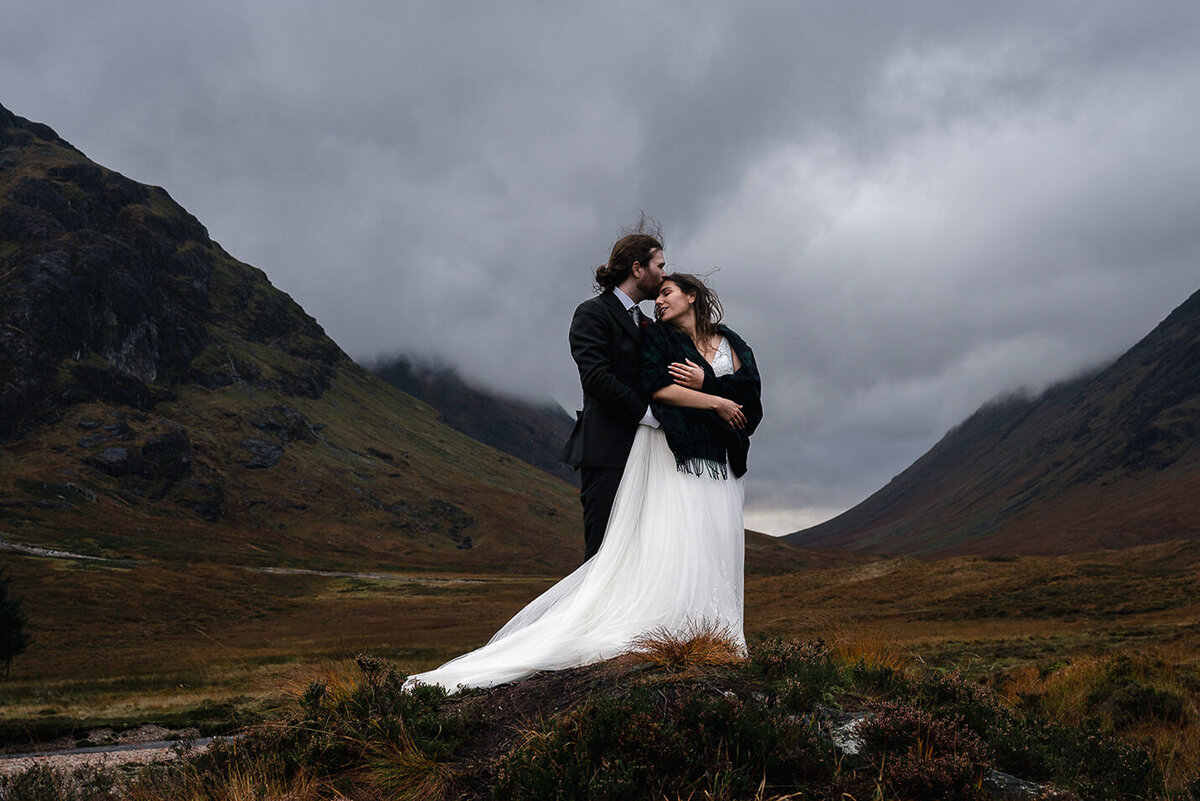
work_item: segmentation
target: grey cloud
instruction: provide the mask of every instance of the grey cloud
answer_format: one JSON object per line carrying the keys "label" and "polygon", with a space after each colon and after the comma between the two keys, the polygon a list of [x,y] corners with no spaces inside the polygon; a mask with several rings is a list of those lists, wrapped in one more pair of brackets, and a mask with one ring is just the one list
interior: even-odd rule
{"label": "grey cloud", "polygon": [[1200,115],[1191,109],[1200,83],[1200,9],[1191,3],[952,2],[491,4],[262,2],[167,5],[146,0],[99,4],[8,2],[0,38],[0,100],[17,113],[49,124],[95,159],[142,181],[163,185],[234,255],[262,268],[357,358],[404,351],[435,355],[500,388],[576,405],[579,391],[565,341],[566,325],[618,231],[644,209],[664,222],[671,265],[712,275],[734,326],[751,340],[765,367],[768,417],[754,446],[748,508],[762,519],[811,519],[868,495],[989,397],[1022,386],[1036,389],[1126,349],[1196,287]]}

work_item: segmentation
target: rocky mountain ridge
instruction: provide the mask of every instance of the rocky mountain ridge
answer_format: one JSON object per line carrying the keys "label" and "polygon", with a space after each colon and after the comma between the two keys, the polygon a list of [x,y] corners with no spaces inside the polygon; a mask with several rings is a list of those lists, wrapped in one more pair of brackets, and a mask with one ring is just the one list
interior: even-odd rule
{"label": "rocky mountain ridge", "polygon": [[[46,126],[24,121],[0,106],[0,194],[0,245],[5,267],[0,277],[0,381],[0,441],[11,441],[40,422],[53,421],[60,410],[85,401],[112,401],[144,410],[171,396],[172,386],[192,382],[214,389],[242,382],[314,398],[329,386],[335,367],[348,359],[317,323],[254,268],[236,261],[210,240],[204,227],[159,188],[144,186],[94,164]],[[278,353],[274,371],[226,345],[217,328]]]}

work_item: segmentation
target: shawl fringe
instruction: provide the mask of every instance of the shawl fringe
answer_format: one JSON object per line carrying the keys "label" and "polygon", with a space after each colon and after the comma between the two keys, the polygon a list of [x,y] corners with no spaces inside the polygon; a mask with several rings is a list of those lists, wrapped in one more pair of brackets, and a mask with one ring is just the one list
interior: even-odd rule
{"label": "shawl fringe", "polygon": [[698,457],[682,457],[676,456],[677,471],[700,477],[707,476],[714,479],[728,480],[728,465],[724,462]]}

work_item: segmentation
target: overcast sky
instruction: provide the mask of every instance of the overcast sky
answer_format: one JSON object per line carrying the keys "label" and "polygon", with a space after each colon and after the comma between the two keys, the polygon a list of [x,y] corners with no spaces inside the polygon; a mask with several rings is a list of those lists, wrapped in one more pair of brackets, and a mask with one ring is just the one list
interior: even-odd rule
{"label": "overcast sky", "polygon": [[732,326],[750,341],[762,365],[767,416],[752,445],[747,524],[776,534],[796,530],[853,505],[887,482],[985,401],[1023,387],[1033,391],[1121,354],[1200,286],[1200,5],[1195,2],[891,2],[414,2],[5,0],[0,23],[0,102],[16,114],[48,124],[93,159],[140,182],[164,186],[231,254],[262,269],[360,362],[400,352],[437,356],[498,389],[578,407],[578,379],[566,343],[567,324],[618,234],[644,210],[663,223],[668,267],[711,274]]}

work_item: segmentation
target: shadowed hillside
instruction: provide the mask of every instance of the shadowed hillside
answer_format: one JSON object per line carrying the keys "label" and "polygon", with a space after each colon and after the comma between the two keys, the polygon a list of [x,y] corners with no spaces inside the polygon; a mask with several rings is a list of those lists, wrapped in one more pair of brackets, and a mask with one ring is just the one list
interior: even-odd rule
{"label": "shadowed hillside", "polygon": [[834,519],[787,537],[793,543],[816,547],[848,548],[885,554],[1022,553],[1068,553],[1162,541],[1200,535],[1200,293],[1196,293],[1175,310],[1143,340],[1107,368],[1060,384],[1033,399],[1013,397],[988,404],[946,435],[936,446],[870,498]]}
{"label": "shadowed hillside", "polygon": [[536,404],[501,395],[466,381],[450,366],[416,362],[406,356],[383,360],[368,367],[374,374],[403,391],[431,405],[439,411],[443,422],[477,440],[521,459],[576,486],[580,483],[577,472],[559,460],[559,454],[571,431],[575,421],[555,403]]}
{"label": "shadowed hillside", "polygon": [[186,561],[200,559],[275,566],[561,572],[579,560],[578,503],[571,488],[522,462],[479,444],[438,421],[438,412],[360,369],[291,298],[273,287],[262,272],[233,258],[209,238],[203,226],[159,188],[141,185],[93,163],[44,125],[28,122],[0,107],[0,531],[8,540],[90,555]]}

